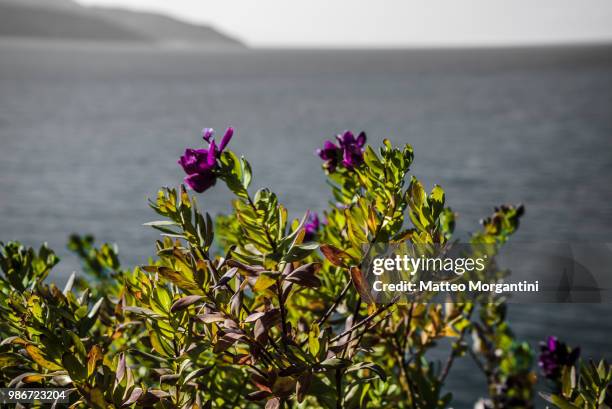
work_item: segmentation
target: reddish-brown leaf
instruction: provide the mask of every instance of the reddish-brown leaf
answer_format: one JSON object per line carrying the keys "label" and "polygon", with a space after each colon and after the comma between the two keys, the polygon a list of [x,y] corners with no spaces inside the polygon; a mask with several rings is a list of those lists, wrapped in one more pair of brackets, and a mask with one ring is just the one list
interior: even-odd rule
{"label": "reddish-brown leaf", "polygon": [[246,322],[253,322],[257,320],[265,315],[265,312],[256,312],[251,314],[243,321]]}
{"label": "reddish-brown leaf", "polygon": [[121,353],[119,357],[119,359],[118,364],[116,369],[115,378],[117,383],[121,382],[125,374],[126,370],[126,365],[125,354]]}
{"label": "reddish-brown leaf", "polygon": [[195,295],[188,295],[190,296],[183,297],[173,303],[170,309],[171,312],[175,312],[180,311],[198,302],[204,298],[203,296]]}
{"label": "reddish-brown leaf", "polygon": [[276,397],[273,398],[268,400],[266,404],[265,409],[279,409],[280,407],[280,398]]}
{"label": "reddish-brown leaf", "polygon": [[270,396],[270,392],[260,390],[253,392],[249,393],[246,397],[247,400],[252,401],[259,401],[264,399]]}
{"label": "reddish-brown leaf", "polygon": [[240,365],[245,365],[252,364],[253,362],[252,356],[248,354],[244,355],[236,355],[234,358],[234,363]]}
{"label": "reddish-brown leaf", "polygon": [[364,302],[368,304],[373,304],[374,302],[369,290],[362,272],[358,267],[354,266],[350,268],[350,272],[352,281],[357,291],[361,296]]}
{"label": "reddish-brown leaf", "polygon": [[262,324],[262,320],[260,319],[255,322],[254,332],[255,338],[258,342],[263,343],[267,342],[267,331],[266,327]]}
{"label": "reddish-brown leaf", "polygon": [[238,270],[238,268],[237,267],[233,267],[228,270],[219,280],[217,284],[212,288],[215,289],[225,286],[234,276]]}
{"label": "reddish-brown leaf", "polygon": [[260,272],[265,270],[263,267],[259,266],[250,266],[240,262],[239,261],[230,259],[230,260],[225,261],[227,262],[225,263],[231,267],[235,267],[246,274],[247,276],[254,275],[255,275]]}
{"label": "reddish-brown leaf", "polygon": [[223,321],[227,318],[223,314],[219,313],[203,313],[205,314],[201,314],[197,315],[197,318],[201,321],[205,323],[211,323]]}
{"label": "reddish-brown leaf", "polygon": [[331,245],[327,244],[320,245],[320,249],[327,260],[332,264],[338,267],[348,267],[350,262],[351,258],[347,253]]}
{"label": "reddish-brown leaf", "polygon": [[244,334],[232,333],[227,333],[221,337],[217,342],[214,347],[214,352],[217,353],[223,352],[233,345],[240,339],[244,337]]}
{"label": "reddish-brown leaf", "polygon": [[305,287],[311,288],[315,288],[320,286],[321,284],[320,280],[316,277],[316,273],[320,267],[320,263],[310,263],[299,267],[292,272],[286,276],[285,280],[292,282]]}
{"label": "reddish-brown leaf", "polygon": [[122,403],[122,407],[128,407],[130,406],[138,400],[141,396],[143,392],[143,390],[139,387],[135,387],[132,391],[127,399],[127,400]]}
{"label": "reddish-brown leaf", "polygon": [[251,376],[251,382],[260,390],[270,393],[272,392],[270,384],[270,380],[261,375],[257,373],[252,373]]}

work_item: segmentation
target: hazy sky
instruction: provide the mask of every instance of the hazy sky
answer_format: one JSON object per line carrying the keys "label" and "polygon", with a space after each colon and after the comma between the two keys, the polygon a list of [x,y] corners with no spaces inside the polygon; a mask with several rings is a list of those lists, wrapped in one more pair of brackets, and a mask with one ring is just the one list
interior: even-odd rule
{"label": "hazy sky", "polygon": [[612,40],[612,0],[375,0],[166,0],[77,0],[84,4],[112,5],[132,8],[162,11],[187,20],[210,24],[255,46],[422,46],[556,43]]}

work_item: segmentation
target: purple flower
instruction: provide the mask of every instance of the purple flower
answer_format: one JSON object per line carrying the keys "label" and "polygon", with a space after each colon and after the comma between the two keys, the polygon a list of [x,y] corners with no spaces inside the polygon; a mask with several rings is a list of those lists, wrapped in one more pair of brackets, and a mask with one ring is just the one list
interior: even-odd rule
{"label": "purple flower", "polygon": [[363,161],[363,147],[366,141],[366,134],[362,131],[356,139],[351,131],[346,131],[341,134],[337,135],[338,145],[329,140],[325,141],[323,148],[317,150],[318,156],[325,161],[324,167],[330,172],[334,172],[340,164],[350,170],[360,165]]}
{"label": "purple flower", "polygon": [[214,131],[210,128],[203,129],[203,137],[209,144],[209,149],[194,149],[188,148],[178,161],[187,175],[184,180],[187,185],[200,194],[215,184],[217,176],[215,172],[218,158],[233,136],[233,128],[229,127],[226,131],[222,139],[218,150],[214,138]]}
{"label": "purple flower", "polygon": [[550,379],[558,379],[561,375],[561,370],[563,366],[571,366],[575,364],[580,354],[580,348],[576,348],[572,349],[565,344],[561,342],[554,336],[549,336],[546,341],[540,343],[540,356],[538,362],[538,364],[544,376]]}
{"label": "purple flower", "polygon": [[339,142],[341,147],[355,146],[361,149],[365,145],[366,139],[366,134],[363,132],[360,133],[356,139],[353,134],[353,133],[347,130],[341,135],[336,136]]}
{"label": "purple flower", "polygon": [[318,156],[325,161],[324,167],[330,172],[335,172],[336,168],[340,162],[342,158],[342,152],[341,148],[328,139],[324,144],[323,148],[317,150]]}
{"label": "purple flower", "polygon": [[304,239],[305,241],[309,241],[313,240],[320,226],[320,222],[318,216],[315,212],[309,212],[306,221],[304,225],[305,234]]}
{"label": "purple flower", "polygon": [[358,147],[354,145],[350,145],[344,149],[343,158],[342,163],[346,168],[351,169],[359,165],[363,162],[363,151]]}

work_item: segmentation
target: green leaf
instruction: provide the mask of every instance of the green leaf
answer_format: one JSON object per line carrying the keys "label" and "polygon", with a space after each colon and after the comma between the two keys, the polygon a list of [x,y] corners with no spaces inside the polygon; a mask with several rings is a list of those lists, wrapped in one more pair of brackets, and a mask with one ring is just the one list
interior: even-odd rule
{"label": "green leaf", "polygon": [[438,218],[444,207],[445,199],[445,193],[443,189],[439,186],[435,185],[432,191],[428,200],[430,206],[432,210],[432,216],[434,220]]}
{"label": "green leaf", "polygon": [[85,347],[83,343],[76,333],[72,332],[73,331],[68,331],[69,334],[75,347],[75,351],[79,356],[82,360],[86,358],[87,354]]}
{"label": "green leaf", "polygon": [[193,278],[194,277],[189,277],[184,274],[183,273],[167,267],[159,267],[157,271],[161,276],[170,281],[176,285],[183,290],[187,290],[191,292],[201,292],[199,287]]}
{"label": "green leaf", "polygon": [[67,371],[71,378],[75,381],[82,381],[86,379],[87,375],[87,367],[82,363],[71,353],[65,353],[62,357],[62,364]]}
{"label": "green leaf", "polygon": [[270,287],[276,283],[276,280],[281,273],[278,272],[263,271],[258,277],[253,287],[253,291],[257,292],[262,291]]}
{"label": "green leaf", "polygon": [[128,306],[123,308],[124,311],[134,313],[134,314],[154,319],[162,317],[160,316],[162,315],[156,313],[153,311],[149,309],[142,307],[132,306]]}
{"label": "green leaf", "polygon": [[359,370],[366,369],[370,370],[380,377],[381,380],[386,381],[386,374],[383,368],[376,364],[372,362],[362,362],[360,363],[352,366],[346,371],[349,372],[357,371]]}
{"label": "green leaf", "polygon": [[153,227],[164,226],[176,226],[180,225],[176,222],[168,220],[163,220],[159,221],[154,221],[148,222],[143,224],[143,226],[149,226]]}
{"label": "green leaf", "polygon": [[252,178],[252,170],[250,165],[248,161],[243,157],[241,159],[243,177],[242,178],[242,183],[245,190],[249,188]]}
{"label": "green leaf", "polygon": [[315,323],[312,325],[308,335],[308,339],[309,351],[313,357],[317,357],[319,353],[320,345],[319,339],[320,333],[319,325]]}
{"label": "green leaf", "polygon": [[23,363],[23,357],[16,353],[6,352],[4,353],[0,353],[0,367],[3,368],[7,368],[13,366],[19,365],[19,364]]}
{"label": "green leaf", "polygon": [[163,340],[158,331],[154,330],[149,330],[149,338],[154,350],[159,354],[165,357],[170,357],[174,355],[174,352],[168,343],[164,340]]}
{"label": "green leaf", "polygon": [[87,316],[89,319],[93,319],[96,317],[99,310],[104,300],[103,298],[100,298],[94,305],[89,312]]}
{"label": "green leaf", "polygon": [[351,360],[335,357],[331,358],[329,358],[319,363],[320,366],[324,368],[331,369],[338,369],[345,368],[351,364]]}
{"label": "green leaf", "polygon": [[564,366],[562,373],[562,396],[569,398],[571,395],[572,391],[575,386],[575,369],[573,366],[571,367]]}
{"label": "green leaf", "polygon": [[551,403],[558,407],[560,409],[580,409],[580,408],[567,401],[563,398],[559,396],[540,392],[541,397]]}
{"label": "green leaf", "polygon": [[185,377],[184,382],[185,384],[202,376],[210,372],[213,368],[213,366],[209,366],[211,367],[200,368],[195,370],[191,372]]}

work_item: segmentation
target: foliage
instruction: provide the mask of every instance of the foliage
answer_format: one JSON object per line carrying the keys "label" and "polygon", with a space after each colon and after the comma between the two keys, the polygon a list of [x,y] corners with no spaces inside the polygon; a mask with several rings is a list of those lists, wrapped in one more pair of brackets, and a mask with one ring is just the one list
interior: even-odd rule
{"label": "foliage", "polygon": [[578,360],[579,348],[572,349],[554,337],[549,337],[546,342],[542,344],[539,365],[543,374],[550,382],[552,393],[539,393],[544,399],[559,409],[604,409],[612,407],[612,368],[604,359],[597,364],[592,361],[584,362]]}
{"label": "foliage", "polygon": [[[455,219],[441,187],[435,185],[429,194],[410,170],[414,154],[409,144],[399,150],[386,141],[378,151],[365,144],[365,133],[353,140],[344,133],[325,165],[334,198],[321,224],[307,213],[299,220],[289,220],[288,211],[269,188],[251,193],[252,167],[226,147],[233,132],[227,132],[218,151],[208,129],[209,150],[188,150],[181,163],[191,179],[196,175],[204,191],[220,179],[235,195],[231,214],[214,218],[200,210],[195,197],[184,189],[163,188],[149,205],[162,219],[146,224],[162,233],[150,264],[126,270],[120,264],[115,247],[105,244],[96,248],[92,237],[71,236],[68,247],[82,259],[84,276],[71,276],[63,291],[44,280],[58,259],[45,245],[37,252],[14,242],[0,245],[0,380],[2,387],[59,386],[71,389],[71,407],[110,408],[143,407],[168,408],[384,408],[445,408],[451,404],[452,394],[443,385],[456,359],[468,355],[477,361],[489,388],[486,405],[495,408],[532,407],[535,375],[531,370],[532,353],[527,345],[516,341],[505,319],[505,304],[492,300],[449,304],[393,302],[377,306],[365,289],[359,265],[374,243],[407,241],[420,244],[443,244],[452,241]],[[472,242],[501,246],[517,230],[523,207],[501,206],[472,237]],[[588,369],[564,398],[583,401],[600,391],[611,378],[608,366],[596,373]],[[446,343],[451,343],[448,359],[441,363],[428,360],[427,352]]]}

